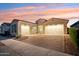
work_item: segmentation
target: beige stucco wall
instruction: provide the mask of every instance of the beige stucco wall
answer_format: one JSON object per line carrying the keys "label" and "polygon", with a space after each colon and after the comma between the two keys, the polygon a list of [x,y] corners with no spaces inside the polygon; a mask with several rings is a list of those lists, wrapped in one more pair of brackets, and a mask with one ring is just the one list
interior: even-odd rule
{"label": "beige stucco wall", "polygon": [[37,34],[44,34],[44,25],[43,24],[48,20],[44,19],[39,19],[36,21],[37,27]]}

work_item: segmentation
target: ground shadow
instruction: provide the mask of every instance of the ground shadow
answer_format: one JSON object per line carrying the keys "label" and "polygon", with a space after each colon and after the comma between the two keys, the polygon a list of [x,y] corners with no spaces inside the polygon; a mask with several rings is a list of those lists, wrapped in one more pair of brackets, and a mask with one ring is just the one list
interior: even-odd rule
{"label": "ground shadow", "polygon": [[4,40],[13,38],[15,38],[9,35],[0,35],[0,40]]}

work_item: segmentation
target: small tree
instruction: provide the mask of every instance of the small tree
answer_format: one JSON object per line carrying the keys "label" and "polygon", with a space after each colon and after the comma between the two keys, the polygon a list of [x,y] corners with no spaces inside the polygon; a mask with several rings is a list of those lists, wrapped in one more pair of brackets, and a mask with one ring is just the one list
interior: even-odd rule
{"label": "small tree", "polygon": [[70,36],[72,40],[72,41],[76,47],[78,47],[78,43],[77,40],[78,42],[77,34],[77,30],[74,28],[70,28],[69,31]]}

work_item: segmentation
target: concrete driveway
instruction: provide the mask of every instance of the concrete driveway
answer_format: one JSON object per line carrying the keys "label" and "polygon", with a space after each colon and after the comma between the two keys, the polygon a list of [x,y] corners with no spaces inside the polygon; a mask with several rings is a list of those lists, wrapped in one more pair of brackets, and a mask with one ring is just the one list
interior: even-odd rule
{"label": "concrete driveway", "polygon": [[[65,40],[64,35],[33,35],[35,36],[30,36],[27,38],[22,39],[24,38],[18,38],[23,40],[20,41],[31,44],[41,47],[42,47],[53,50],[60,51],[60,52],[64,52],[65,48]],[[66,36],[66,35],[65,34],[65,36]]]}
{"label": "concrete driveway", "polygon": [[18,55],[25,56],[69,56],[71,55],[67,54],[56,51],[44,48],[43,48],[36,46],[30,44],[24,43],[23,42],[11,39],[6,39],[8,40],[4,40],[0,41],[0,42],[4,44],[12,50],[16,52]]}

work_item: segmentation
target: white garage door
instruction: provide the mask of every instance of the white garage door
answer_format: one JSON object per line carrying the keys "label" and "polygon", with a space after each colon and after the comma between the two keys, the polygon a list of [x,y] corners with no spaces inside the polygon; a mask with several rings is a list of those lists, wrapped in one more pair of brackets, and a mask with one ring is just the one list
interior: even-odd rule
{"label": "white garage door", "polygon": [[26,35],[30,34],[30,27],[27,25],[21,25],[21,34],[22,36],[26,36]]}
{"label": "white garage door", "polygon": [[57,25],[49,25],[45,27],[45,34],[49,34],[58,35],[64,34],[64,25],[59,25],[61,24]]}

